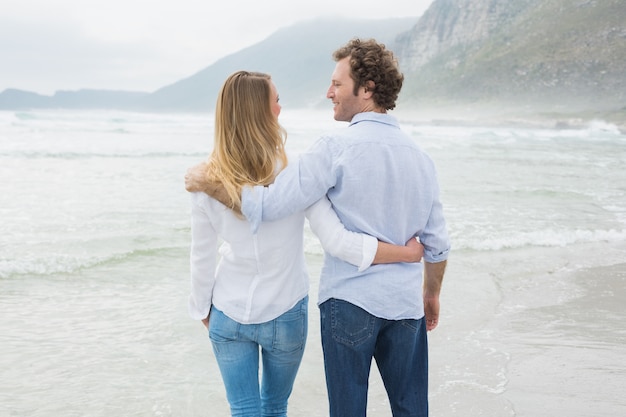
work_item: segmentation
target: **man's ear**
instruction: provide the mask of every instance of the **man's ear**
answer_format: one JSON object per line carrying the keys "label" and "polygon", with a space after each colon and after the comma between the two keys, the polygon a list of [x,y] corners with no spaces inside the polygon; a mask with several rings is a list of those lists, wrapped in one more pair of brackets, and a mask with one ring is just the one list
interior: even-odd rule
{"label": "man's ear", "polygon": [[371,80],[366,82],[363,88],[364,88],[364,92],[368,97],[368,98],[372,96],[374,91],[375,85],[375,83]]}

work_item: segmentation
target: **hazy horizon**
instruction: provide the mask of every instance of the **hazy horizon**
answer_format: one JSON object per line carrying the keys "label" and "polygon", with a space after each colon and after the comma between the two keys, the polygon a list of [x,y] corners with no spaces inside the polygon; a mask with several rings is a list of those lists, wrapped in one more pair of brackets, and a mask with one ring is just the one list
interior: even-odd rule
{"label": "hazy horizon", "polygon": [[0,69],[0,92],[10,88],[51,95],[60,90],[78,90],[83,89],[151,92],[195,73],[224,57],[261,41],[279,29],[303,21],[319,17],[345,17],[371,19],[420,16],[434,0],[403,0],[395,2],[393,8],[382,9],[372,0],[361,1],[351,0],[338,3],[329,0],[303,4],[276,0],[264,3],[250,2],[246,6],[246,13],[242,15],[240,2],[226,2],[220,5],[217,14],[213,5],[197,0],[180,0],[176,5],[155,3],[147,9],[144,2],[137,0],[113,0],[100,4],[87,3],[76,0],[57,0],[54,4],[41,0],[24,0],[18,3],[14,2],[4,9],[0,21],[0,49],[4,62]]}

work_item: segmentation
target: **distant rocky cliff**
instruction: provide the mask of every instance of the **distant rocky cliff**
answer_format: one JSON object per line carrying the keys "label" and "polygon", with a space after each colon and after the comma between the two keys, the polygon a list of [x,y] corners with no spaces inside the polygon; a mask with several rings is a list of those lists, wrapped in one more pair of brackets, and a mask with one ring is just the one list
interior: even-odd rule
{"label": "distant rocky cliff", "polygon": [[439,55],[448,51],[455,47],[466,47],[470,50],[476,49],[488,38],[495,35],[501,28],[509,24],[519,13],[539,0],[435,0],[412,30],[399,36],[396,47],[398,55],[402,57],[403,66],[408,72],[416,70]]}
{"label": "distant rocky cliff", "polygon": [[410,102],[460,103],[471,104],[502,103],[563,112],[571,111],[586,112],[595,111],[626,112],[626,0],[435,0],[429,9],[411,30],[398,37],[395,47],[406,75],[406,86],[403,96]]}

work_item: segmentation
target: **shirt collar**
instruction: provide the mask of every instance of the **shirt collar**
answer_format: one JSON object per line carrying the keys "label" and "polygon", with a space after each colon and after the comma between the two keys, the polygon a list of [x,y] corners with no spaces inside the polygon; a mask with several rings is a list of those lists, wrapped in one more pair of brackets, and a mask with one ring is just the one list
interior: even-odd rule
{"label": "shirt collar", "polygon": [[350,123],[350,126],[363,121],[371,121],[391,125],[399,128],[399,124],[396,118],[387,113],[369,112],[362,112],[364,113],[359,113],[354,116]]}

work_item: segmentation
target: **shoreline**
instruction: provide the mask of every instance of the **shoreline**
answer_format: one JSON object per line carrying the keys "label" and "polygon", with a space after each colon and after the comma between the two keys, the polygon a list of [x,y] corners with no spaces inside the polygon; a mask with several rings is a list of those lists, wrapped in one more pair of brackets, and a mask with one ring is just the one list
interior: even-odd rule
{"label": "shoreline", "polygon": [[[626,298],[626,262],[598,266],[580,265],[572,269],[569,259],[574,252],[573,248],[553,248],[530,269],[503,270],[525,258],[540,258],[546,248],[528,248],[518,250],[493,252],[484,260],[473,252],[454,253],[449,262],[441,298],[442,309],[440,326],[429,334],[430,378],[429,402],[433,415],[456,415],[460,413],[498,417],[508,415],[531,416],[549,413],[576,416],[604,415],[618,417],[626,408],[626,400],[621,399],[621,382],[626,374],[626,331],[620,329],[626,316],[620,302]],[[309,335],[306,352],[290,403],[290,415],[324,416],[327,407],[321,346],[319,338],[319,315],[316,303],[321,255],[307,255],[307,264],[311,278],[309,316]],[[374,362],[371,370],[368,406],[368,417],[391,417],[385,390]],[[321,411],[312,413],[310,403],[317,403]]]}
{"label": "shoreline", "polygon": [[410,123],[441,126],[495,127],[500,128],[505,127],[518,128],[563,130],[567,129],[578,130],[593,127],[602,130],[612,131],[626,136],[626,109],[599,111],[594,110],[582,111],[563,111],[551,109],[540,109],[514,108],[506,105],[498,106],[481,106],[463,105],[444,107],[435,106],[431,107],[426,104],[417,107],[405,108],[400,107],[392,112],[400,121],[404,120]]}

